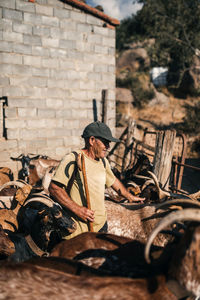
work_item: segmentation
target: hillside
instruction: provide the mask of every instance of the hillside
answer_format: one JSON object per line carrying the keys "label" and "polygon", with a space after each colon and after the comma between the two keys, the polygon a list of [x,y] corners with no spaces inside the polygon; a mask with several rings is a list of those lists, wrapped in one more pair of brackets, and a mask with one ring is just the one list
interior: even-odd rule
{"label": "hillside", "polygon": [[[116,72],[117,80],[116,96],[117,104],[117,126],[122,127],[127,126],[127,124],[129,117],[133,118],[137,124],[145,128],[154,129],[164,129],[173,128],[177,129],[177,126],[182,123],[186,114],[186,105],[193,105],[199,101],[199,98],[185,97],[176,98],[173,93],[170,93],[168,89],[164,86],[156,88],[152,83],[148,69],[149,67],[149,59],[146,51],[142,44],[134,44],[130,45],[129,49],[125,50],[118,55],[116,64],[117,68]],[[199,157],[199,153],[192,150],[193,140],[199,140],[199,136],[188,135],[188,141],[190,156]],[[146,104],[144,100],[148,96],[147,91],[151,90],[153,94],[152,99],[146,99]],[[138,100],[145,103],[142,107],[138,107],[137,102]]]}

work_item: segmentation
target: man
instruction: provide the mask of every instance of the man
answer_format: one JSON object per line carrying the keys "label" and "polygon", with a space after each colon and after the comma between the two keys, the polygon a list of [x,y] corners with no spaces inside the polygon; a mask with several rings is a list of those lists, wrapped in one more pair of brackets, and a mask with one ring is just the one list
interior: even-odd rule
{"label": "man", "polygon": [[[131,202],[134,201],[141,201],[145,199],[134,196],[128,192],[121,182],[116,178],[111,169],[108,160],[105,158],[110,142],[118,142],[119,140],[113,137],[110,128],[105,124],[98,121],[90,124],[84,129],[82,136],[85,141],[85,147],[78,151],[70,153],[63,158],[54,175],[50,184],[49,189],[50,194],[54,199],[71,212],[71,214],[77,225],[77,230],[69,236],[66,237],[67,239],[77,235],[83,232],[89,231],[89,224],[92,223],[94,232],[102,231],[107,232],[106,212],[104,198],[105,187],[112,187],[118,194],[123,196]],[[83,172],[77,168],[77,160],[76,158],[78,154],[83,155],[85,164],[87,182],[91,209],[87,208],[87,203],[85,193]]]}

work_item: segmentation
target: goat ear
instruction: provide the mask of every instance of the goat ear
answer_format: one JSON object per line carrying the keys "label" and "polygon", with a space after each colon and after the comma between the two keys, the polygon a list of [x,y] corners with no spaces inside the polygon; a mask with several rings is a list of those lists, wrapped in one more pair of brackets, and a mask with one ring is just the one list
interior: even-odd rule
{"label": "goat ear", "polygon": [[40,211],[38,211],[39,216],[40,215],[43,214],[45,211],[45,209],[44,209]]}

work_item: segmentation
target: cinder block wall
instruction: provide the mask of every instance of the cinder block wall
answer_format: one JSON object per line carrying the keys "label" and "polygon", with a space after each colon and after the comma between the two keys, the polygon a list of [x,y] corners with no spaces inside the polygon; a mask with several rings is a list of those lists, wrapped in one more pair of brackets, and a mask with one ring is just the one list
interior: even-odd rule
{"label": "cinder block wall", "polygon": [[59,160],[64,154],[80,147],[82,143],[80,136],[84,127],[93,120],[93,98],[97,101],[98,120],[102,120],[102,89],[108,90],[108,124],[114,132],[115,126],[115,28],[111,28],[102,20],[58,0],[37,0],[33,3],[22,0],[0,0],[0,61],[1,65],[0,82],[0,97],[7,97],[8,105],[4,105],[5,113],[4,119],[6,136],[0,138],[0,166],[8,166],[17,171],[21,166],[11,161],[10,156],[17,156],[23,153],[43,154]]}

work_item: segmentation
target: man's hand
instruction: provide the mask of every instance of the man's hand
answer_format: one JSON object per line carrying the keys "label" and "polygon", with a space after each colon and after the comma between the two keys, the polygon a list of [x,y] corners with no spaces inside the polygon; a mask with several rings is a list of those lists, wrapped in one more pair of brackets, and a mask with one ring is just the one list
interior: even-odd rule
{"label": "man's hand", "polygon": [[137,196],[135,196],[130,193],[129,192],[129,196],[128,194],[127,197],[125,198],[127,198],[129,202],[137,202],[144,203],[142,202],[146,199],[145,198],[141,198]]}
{"label": "man's hand", "polygon": [[94,221],[94,211],[89,209],[85,207],[77,206],[75,211],[74,212],[78,217],[85,221],[95,222]]}
{"label": "man's hand", "polygon": [[135,196],[129,192],[121,182],[120,180],[116,178],[114,183],[113,183],[112,187],[118,194],[118,195],[122,196],[128,200],[130,202],[137,202],[144,203],[142,202],[146,199],[145,198],[141,198],[137,196]]}
{"label": "man's hand", "polygon": [[95,222],[94,221],[94,211],[89,209],[85,207],[83,207],[77,204],[72,200],[71,199],[64,189],[62,188],[58,185],[52,182],[51,182],[49,190],[50,190],[51,197],[52,195],[58,202],[58,203],[65,207],[71,211],[80,218],[85,221]]}

